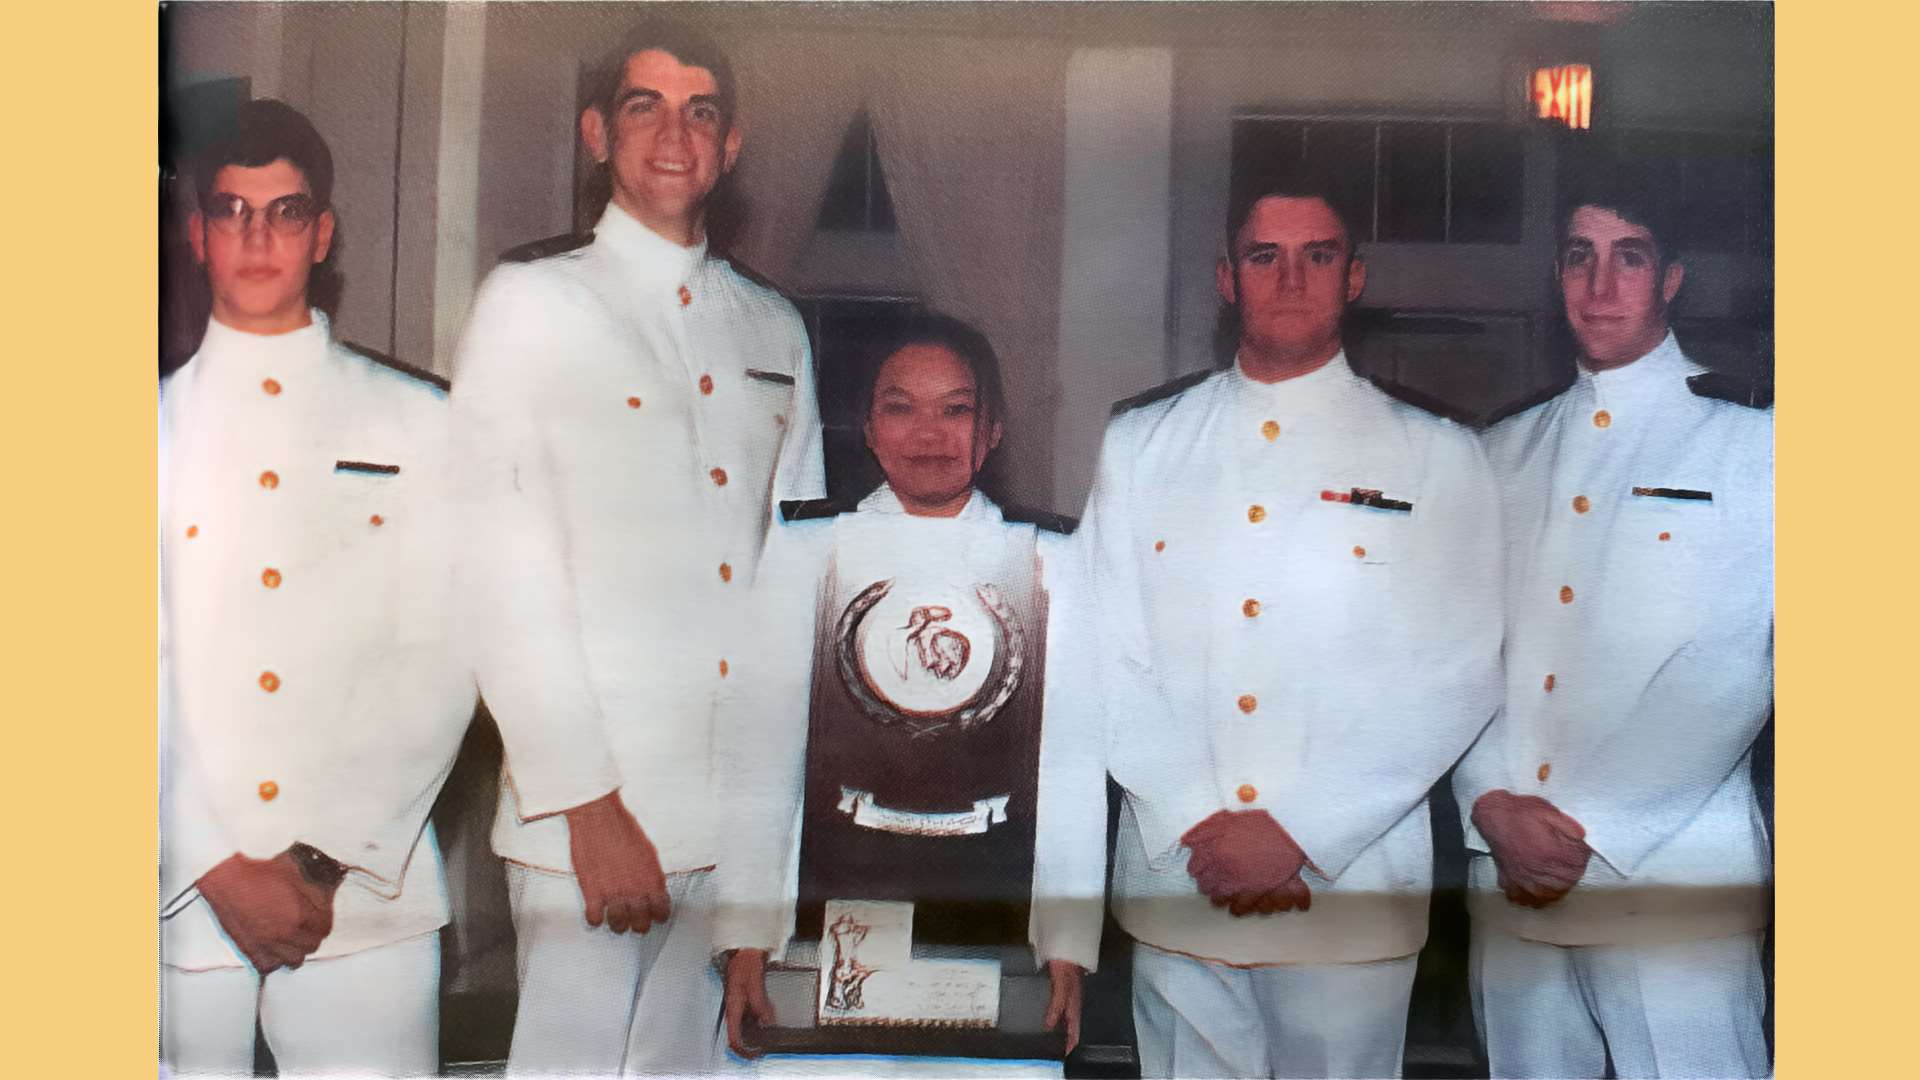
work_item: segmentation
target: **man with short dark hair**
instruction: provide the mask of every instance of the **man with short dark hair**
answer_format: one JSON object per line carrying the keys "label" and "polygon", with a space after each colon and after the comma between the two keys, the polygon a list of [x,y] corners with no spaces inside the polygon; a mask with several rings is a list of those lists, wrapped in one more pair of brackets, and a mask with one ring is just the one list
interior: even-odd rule
{"label": "man with short dark hair", "polygon": [[1751,779],[1751,749],[1770,712],[1772,681],[1772,426],[1769,395],[1757,382],[1708,373],[1682,353],[1668,320],[1685,275],[1661,200],[1609,171],[1572,176],[1578,187],[1563,215],[1556,271],[1579,359],[1572,385],[1489,429],[1487,447],[1500,481],[1509,554],[1506,707],[1457,770],[1454,787],[1468,827],[1474,1004],[1494,1076],[1600,1076],[1609,1058],[1619,1076],[1763,1076],[1770,1070],[1761,1025],[1765,1002],[1760,953],[1768,913],[1769,839]]}
{"label": "man with short dark hair", "polygon": [[335,1072],[417,1075],[438,1070],[439,933],[449,911],[427,813],[450,769],[475,703],[473,681],[451,647],[445,380],[334,343],[324,314],[308,306],[309,276],[329,253],[335,226],[331,153],[307,119],[278,100],[248,102],[196,171],[199,205],[189,221],[191,247],[211,283],[212,316],[199,351],[162,383],[160,426],[162,1055],[176,1073],[251,1074],[257,1021],[283,1075]]}
{"label": "man with short dark hair", "polygon": [[751,585],[776,500],[824,495],[822,446],[808,342],[793,306],[708,252],[706,206],[740,150],[730,73],[719,49],[695,31],[649,23],[614,51],[578,120],[582,142],[608,170],[611,199],[592,237],[547,247],[496,269],[483,286],[460,348],[454,410],[473,484],[464,571],[478,680],[505,744],[505,774],[493,841],[506,866],[518,946],[520,995],[509,1072],[699,1072],[718,1050],[721,986],[709,955],[715,863],[712,712],[731,671],[758,660],[743,647],[744,591]]}
{"label": "man with short dark hair", "polygon": [[1144,1076],[1398,1076],[1416,956],[1424,942],[1432,862],[1426,794],[1493,714],[1499,687],[1499,524],[1491,473],[1472,433],[1394,399],[1352,371],[1342,348],[1341,314],[1363,289],[1367,271],[1331,201],[1315,192],[1268,192],[1237,208],[1216,287],[1240,315],[1239,350],[1233,368],[1191,376],[1117,407],[1080,535],[1086,546],[1113,776],[1125,792],[1113,879],[1115,917],[1134,938],[1134,1012]]}

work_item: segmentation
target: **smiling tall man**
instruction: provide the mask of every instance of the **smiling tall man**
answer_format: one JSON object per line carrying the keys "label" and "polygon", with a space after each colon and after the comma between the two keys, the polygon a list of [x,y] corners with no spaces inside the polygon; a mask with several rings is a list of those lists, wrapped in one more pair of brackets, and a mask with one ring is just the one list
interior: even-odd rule
{"label": "smiling tall man", "polygon": [[1116,919],[1134,937],[1133,1000],[1143,1076],[1398,1076],[1415,959],[1426,937],[1431,858],[1427,792],[1485,725],[1498,703],[1500,532],[1491,472],[1471,432],[1396,400],[1351,370],[1342,344],[1341,317],[1367,280],[1349,232],[1327,197],[1308,191],[1273,191],[1238,205],[1215,280],[1222,298],[1238,310],[1241,331],[1235,363],[1121,404],[1110,426],[1080,537],[1087,545],[1113,776],[1125,793],[1112,884]]}
{"label": "smiling tall man", "polygon": [[729,674],[756,660],[741,647],[745,598],[778,500],[824,495],[822,447],[808,342],[793,306],[708,252],[705,209],[741,149],[730,66],[715,44],[687,28],[654,24],[631,33],[600,67],[578,127],[585,146],[609,170],[611,200],[591,237],[541,248],[494,271],[483,287],[460,347],[454,409],[459,443],[471,470],[462,576],[477,678],[505,743],[505,775],[493,840],[506,865],[518,946],[520,1001],[509,1061],[510,1073],[699,1073],[718,1049],[721,984],[709,961],[715,863],[712,721]]}
{"label": "smiling tall man", "polygon": [[1708,373],[1683,353],[1668,320],[1684,278],[1670,211],[1657,196],[1610,170],[1571,175],[1556,274],[1579,353],[1577,378],[1559,394],[1490,428],[1486,445],[1502,485],[1508,551],[1507,705],[1454,775],[1470,851],[1473,1001],[1495,1077],[1600,1075],[1610,1057],[1617,1076],[1766,1076],[1761,938],[1768,918],[1769,837],[1751,777],[1752,746],[1772,710],[1772,412],[1761,383]]}

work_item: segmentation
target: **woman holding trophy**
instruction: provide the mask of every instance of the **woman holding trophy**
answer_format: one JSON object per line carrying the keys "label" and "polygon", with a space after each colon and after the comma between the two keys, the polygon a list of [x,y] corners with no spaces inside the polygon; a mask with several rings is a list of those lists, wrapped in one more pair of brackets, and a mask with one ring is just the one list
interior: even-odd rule
{"label": "woman holding trophy", "polygon": [[866,399],[864,434],[885,481],[855,506],[822,500],[784,504],[754,585],[763,641],[728,682],[719,732],[727,815],[716,945],[726,967],[728,1044],[741,1056],[870,1054],[862,1059],[777,1057],[761,1064],[778,1070],[887,1073],[1028,1072],[1054,1075],[1078,1039],[1082,976],[1095,965],[1103,911],[1105,856],[1104,733],[1084,675],[1090,632],[1075,623],[1084,590],[1066,538],[1048,516],[1003,512],[975,483],[1004,432],[998,361],[983,335],[951,317],[921,316],[889,344]]}

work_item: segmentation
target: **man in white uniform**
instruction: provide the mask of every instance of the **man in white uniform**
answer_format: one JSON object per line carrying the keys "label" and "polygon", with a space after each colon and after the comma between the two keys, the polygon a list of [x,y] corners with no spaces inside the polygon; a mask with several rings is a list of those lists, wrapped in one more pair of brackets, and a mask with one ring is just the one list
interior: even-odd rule
{"label": "man in white uniform", "polygon": [[1499,698],[1499,533],[1493,478],[1470,432],[1394,399],[1352,371],[1342,348],[1340,316],[1366,282],[1349,233],[1325,197],[1274,193],[1238,206],[1216,284],[1242,321],[1235,366],[1187,379],[1116,409],[1082,531],[1102,641],[1111,773],[1125,792],[1113,885],[1116,918],[1135,937],[1134,1010],[1144,1076],[1397,1076],[1416,955],[1424,942],[1431,866],[1427,793],[1490,718]]}
{"label": "man in white uniform", "polygon": [[644,27],[614,51],[579,122],[585,144],[610,170],[612,198],[589,243],[494,271],[483,287],[461,345],[454,409],[463,457],[473,468],[464,588],[481,691],[504,736],[505,775],[493,846],[506,861],[518,946],[520,995],[509,1072],[696,1072],[708,1067],[719,1045],[720,980],[708,961],[714,848],[711,733],[715,694],[734,666],[752,662],[742,646],[742,607],[777,500],[824,494],[822,449],[808,342],[794,308],[708,253],[705,226],[707,199],[740,150],[728,63],[710,41],[682,29]]}
{"label": "man in white uniform", "polygon": [[1560,395],[1494,426],[1486,442],[1502,487],[1509,555],[1506,707],[1455,773],[1456,796],[1467,818],[1474,1002],[1495,1076],[1597,1076],[1609,1058],[1621,1076],[1766,1076],[1761,938],[1768,916],[1769,840],[1751,779],[1751,749],[1770,712],[1772,681],[1772,420],[1756,384],[1707,373],[1684,355],[1668,326],[1668,309],[1685,276],[1658,202],[1604,176],[1593,176],[1564,217],[1557,271],[1579,355],[1578,377]]}
{"label": "man in white uniform", "polygon": [[449,913],[428,815],[474,709],[474,683],[451,649],[445,381],[332,342],[325,315],[306,306],[309,277],[333,242],[332,158],[316,130],[294,109],[272,100],[248,103],[196,173],[200,209],[190,217],[191,245],[211,281],[212,316],[200,351],[161,385],[162,1039],[164,1060],[177,1072],[252,1073],[256,1020],[283,1075],[340,1071],[416,1076],[438,1068],[439,930]]}

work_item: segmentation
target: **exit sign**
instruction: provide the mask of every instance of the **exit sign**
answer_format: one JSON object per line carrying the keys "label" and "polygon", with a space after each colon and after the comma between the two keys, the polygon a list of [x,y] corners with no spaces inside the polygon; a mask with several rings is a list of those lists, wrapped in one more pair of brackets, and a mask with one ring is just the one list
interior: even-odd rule
{"label": "exit sign", "polygon": [[1573,129],[1584,130],[1590,128],[1592,100],[1592,70],[1586,64],[1566,64],[1554,66],[1534,68],[1528,80],[1527,93],[1536,118],[1558,121]]}

